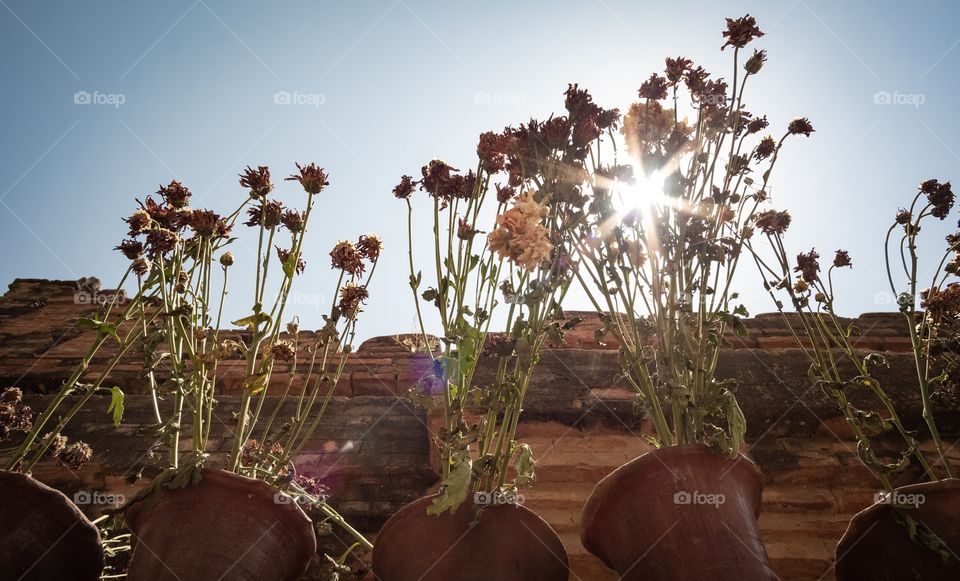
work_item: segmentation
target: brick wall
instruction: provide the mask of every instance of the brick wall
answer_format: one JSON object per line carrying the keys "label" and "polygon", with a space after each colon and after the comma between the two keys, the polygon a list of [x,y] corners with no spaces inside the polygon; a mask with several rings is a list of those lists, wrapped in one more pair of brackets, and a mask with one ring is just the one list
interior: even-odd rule
{"label": "brick wall", "polygon": [[[748,455],[758,463],[766,479],[761,530],[775,568],[782,579],[832,579],[833,549],[851,515],[871,503],[877,487],[868,472],[859,465],[851,435],[830,402],[807,379],[807,364],[777,314],[747,320],[748,337],[730,339],[733,346],[720,357],[719,376],[739,379],[739,400],[748,420]],[[532,446],[538,462],[536,486],[525,492],[526,503],[556,527],[570,555],[575,580],[615,579],[615,575],[582,549],[577,532],[580,511],[594,484],[617,466],[648,450],[637,434],[645,427],[634,411],[630,394],[618,379],[615,344],[597,345],[593,331],[599,324],[591,314],[582,314],[586,322],[568,336],[566,344],[546,351],[532,381],[519,435]],[[333,492],[331,503],[362,531],[372,534],[401,505],[432,490],[437,480],[431,465],[430,433],[437,421],[402,397],[424,371],[427,362],[389,336],[367,340],[350,358],[329,411],[297,466],[301,472],[323,477]],[[89,304],[77,304],[73,282],[17,279],[0,301],[0,386],[20,385],[38,410],[70,373],[91,339],[73,327],[73,320],[94,310]],[[97,453],[96,460],[75,474],[45,464],[35,474],[71,494],[79,490],[99,490],[132,495],[145,481],[130,486],[126,480],[138,471],[153,441],[140,428],[148,424],[152,413],[135,352],[117,368],[110,383],[120,385],[129,396],[123,425],[114,429],[106,413],[107,401],[93,401],[67,430],[68,436],[89,442]],[[871,313],[847,322],[861,329],[860,348],[883,352],[891,366],[876,372],[888,391],[902,403],[902,416],[909,427],[922,427],[904,323],[897,313]],[[231,413],[237,407],[241,361],[225,363],[219,389],[213,463],[222,461],[233,430]],[[939,425],[952,446],[960,434],[960,417],[955,413],[943,417]],[[111,356],[107,350],[93,361],[91,375]],[[950,453],[960,463],[960,445]],[[273,381],[287,383],[283,371]],[[904,482],[917,476],[907,471]]]}

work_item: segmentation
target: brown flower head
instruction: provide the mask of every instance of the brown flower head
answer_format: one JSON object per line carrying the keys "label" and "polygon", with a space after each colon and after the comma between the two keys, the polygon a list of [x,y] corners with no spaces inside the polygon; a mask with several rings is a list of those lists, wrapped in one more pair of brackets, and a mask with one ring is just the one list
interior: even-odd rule
{"label": "brown flower head", "polygon": [[151,217],[149,213],[143,209],[137,209],[130,217],[123,219],[129,226],[129,236],[135,236],[149,229],[151,221]]}
{"label": "brown flower head", "polygon": [[133,260],[131,264],[131,269],[138,277],[142,278],[146,276],[150,273],[151,267],[151,263],[144,258],[140,257]]}
{"label": "brown flower head", "polygon": [[837,250],[833,262],[833,266],[838,268],[843,267],[852,267],[852,261],[848,251],[844,250]]}
{"label": "brown flower head", "polygon": [[754,134],[759,132],[767,128],[769,124],[767,119],[765,115],[764,116],[751,119],[746,125],[746,129],[748,134]]}
{"label": "brown flower head", "polygon": [[495,334],[490,333],[486,339],[483,346],[482,355],[488,357],[507,358],[513,355],[517,345],[517,341],[508,335],[499,333]]}
{"label": "brown flower head", "polygon": [[270,345],[270,352],[274,359],[284,362],[291,362],[296,360],[296,349],[292,341],[284,340],[279,340]]}
{"label": "brown flower head", "polygon": [[526,192],[515,200],[513,207],[496,217],[496,227],[488,236],[489,248],[503,257],[531,271],[535,269],[549,259],[553,246],[547,236],[547,230],[540,222],[549,209],[534,200],[530,192]]}
{"label": "brown flower head", "polygon": [[736,48],[742,48],[751,41],[764,35],[757,25],[755,18],[748,14],[740,18],[736,19],[726,18],[727,30],[723,32],[723,37],[727,40],[720,50],[724,50],[727,46],[732,46]]}
{"label": "brown flower head", "polygon": [[776,149],[776,141],[770,136],[768,136],[763,138],[757,146],[752,157],[757,161],[761,161],[773,154]]}
{"label": "brown flower head", "polygon": [[895,220],[897,224],[901,225],[905,225],[911,223],[912,219],[912,215],[910,211],[902,208],[897,212]]}
{"label": "brown flower head", "polygon": [[180,239],[178,235],[174,232],[165,228],[155,228],[148,232],[146,238],[146,243],[149,255],[154,258],[165,255],[174,250]]}
{"label": "brown flower head", "polygon": [[7,440],[13,432],[27,432],[31,430],[33,413],[31,408],[22,402],[22,391],[15,387],[9,387],[0,394],[0,442]]}
{"label": "brown flower head", "polygon": [[653,72],[647,80],[643,82],[638,92],[639,97],[656,100],[666,99],[668,95],[668,79]]}
{"label": "brown flower head", "polygon": [[954,193],[952,191],[950,182],[941,183],[937,180],[933,179],[921,183],[920,187],[920,191],[926,195],[928,200],[932,207],[931,214],[936,217],[942,220],[946,218],[953,207],[955,199]]}
{"label": "brown flower head", "polygon": [[143,248],[143,244],[137,240],[127,239],[121,242],[115,249],[120,251],[124,256],[131,260],[138,258],[142,254]]}
{"label": "brown flower head", "polygon": [[142,208],[149,216],[151,220],[161,227],[176,231],[182,230],[187,223],[189,218],[189,210],[177,208],[167,203],[157,204],[152,197],[147,197],[145,203],[141,204]]}
{"label": "brown flower head", "polygon": [[495,173],[503,170],[505,166],[506,155],[511,139],[509,133],[503,133],[485,132],[480,135],[479,142],[477,146],[477,152],[482,169],[489,173]]}
{"label": "brown flower head", "polygon": [[318,499],[323,500],[327,498],[330,490],[318,479],[301,474],[296,474],[294,477],[294,482],[307,494]]}
{"label": "brown flower head", "polygon": [[393,190],[394,196],[399,199],[406,199],[411,196],[417,183],[418,182],[413,181],[411,176],[403,175],[400,182]]}
{"label": "brown flower head", "polygon": [[811,133],[815,131],[813,128],[811,123],[807,117],[803,117],[801,118],[797,118],[791,121],[788,126],[788,134],[795,135],[803,134],[805,136],[809,137]]}
{"label": "brown flower head", "polygon": [[268,166],[259,166],[256,170],[248,166],[240,176],[239,182],[241,186],[250,190],[251,197],[263,197],[273,190],[273,185],[271,181],[270,172]]}
{"label": "brown flower head", "polygon": [[496,184],[497,199],[500,204],[505,204],[516,195],[516,189],[512,187],[508,186],[501,186],[500,184]]}
{"label": "brown flower head", "polygon": [[813,249],[807,253],[801,253],[797,255],[797,265],[794,269],[794,272],[801,273],[804,279],[809,282],[813,282],[819,278],[819,270],[820,272],[819,259],[820,255]]}
{"label": "brown flower head", "polygon": [[261,200],[258,205],[247,209],[248,220],[244,224],[250,227],[258,227],[262,224],[265,229],[269,230],[274,228],[280,224],[284,213],[284,206],[277,200]]}
{"label": "brown flower head", "polygon": [[295,164],[299,171],[299,175],[294,174],[284,179],[287,181],[299,181],[304,190],[310,194],[316,194],[322,191],[329,184],[327,175],[324,169],[319,167],[313,163],[302,166],[298,163]]}
{"label": "brown flower head", "polygon": [[956,322],[960,317],[960,283],[954,282],[942,288],[932,287],[921,292],[921,306],[924,310],[928,321],[935,327],[947,322]]}
{"label": "brown flower head", "polygon": [[621,119],[620,111],[618,108],[606,109],[601,108],[595,119],[596,126],[602,131],[605,131],[609,129],[615,129],[619,126]]}
{"label": "brown flower head", "polygon": [[91,460],[93,456],[93,450],[89,445],[81,441],[77,441],[63,449],[55,456],[58,463],[62,466],[66,467],[71,470],[77,471],[87,462]]}
{"label": "brown flower head", "polygon": [[303,231],[305,224],[305,213],[294,210],[288,209],[282,213],[280,220],[283,225],[292,233],[299,233]]}
{"label": "brown flower head", "polygon": [[231,251],[226,251],[221,255],[219,259],[219,263],[224,267],[231,267],[234,263],[234,256]]}
{"label": "brown flower head", "polygon": [[458,189],[457,184],[452,183],[452,176],[451,172],[458,171],[450,166],[445,162],[438,159],[433,159],[426,165],[422,167],[421,171],[423,179],[420,182],[420,187],[430,195],[448,200],[454,198]]}
{"label": "brown flower head", "polygon": [[171,206],[178,209],[187,206],[189,199],[192,195],[190,191],[177,180],[172,180],[168,186],[161,186],[157,193],[160,196]]}
{"label": "brown flower head", "polygon": [[[291,251],[275,246],[278,257],[282,264],[286,265],[291,257]],[[305,261],[298,255],[296,264],[293,271],[298,275],[303,273],[305,269]]]}
{"label": "brown flower head", "polygon": [[189,223],[191,229],[198,235],[204,237],[224,237],[228,235],[232,227],[227,224],[226,220],[216,213],[209,210],[192,210]]}
{"label": "brown flower head", "polygon": [[338,307],[343,315],[352,320],[362,311],[361,307],[364,301],[368,298],[369,294],[366,286],[348,283],[340,289],[340,299]]}
{"label": "brown flower head", "polygon": [[352,242],[346,240],[342,240],[338,242],[330,253],[332,268],[339,269],[353,276],[359,276],[363,274],[365,267],[363,257],[358,249]]}
{"label": "brown flower head", "polygon": [[592,97],[586,89],[579,89],[578,84],[569,84],[566,92],[565,90],[565,107],[571,122],[575,123],[583,119],[596,117],[601,109],[593,101]]}
{"label": "brown flower head", "polygon": [[673,58],[667,57],[665,63],[665,74],[670,85],[674,85],[679,82],[692,63],[692,61],[683,57]]}
{"label": "brown flower head", "polygon": [[378,259],[383,248],[382,240],[375,234],[366,234],[359,237],[356,247],[360,255],[374,263]]}
{"label": "brown flower head", "polygon": [[755,224],[765,235],[781,235],[786,232],[791,222],[791,217],[787,211],[780,212],[773,210],[768,210],[755,215],[754,220]]}

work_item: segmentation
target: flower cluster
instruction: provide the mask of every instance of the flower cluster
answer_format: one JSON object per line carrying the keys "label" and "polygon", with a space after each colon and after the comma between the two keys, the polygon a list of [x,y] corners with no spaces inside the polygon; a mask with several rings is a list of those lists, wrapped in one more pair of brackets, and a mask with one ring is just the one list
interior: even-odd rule
{"label": "flower cluster", "polygon": [[362,304],[368,299],[369,295],[368,291],[365,285],[360,285],[352,283],[348,283],[340,288],[340,299],[338,305],[340,312],[350,320],[354,320],[362,310]]}
{"label": "flower cluster", "polygon": [[496,217],[497,226],[488,236],[489,247],[502,257],[530,271],[534,270],[548,260],[553,246],[547,235],[547,229],[542,222],[549,212],[548,208],[534,200],[533,196],[530,192],[526,192],[516,199],[512,208]]}
{"label": "flower cluster", "polygon": [[930,179],[921,183],[919,187],[920,192],[926,195],[931,208],[931,214],[936,217],[942,220],[946,218],[953,207],[955,199],[950,182],[942,183],[935,179]]}
{"label": "flower cluster", "polygon": [[13,432],[27,432],[31,429],[33,414],[31,408],[22,402],[22,391],[18,388],[12,387],[4,390],[0,396],[0,443],[8,440]]}

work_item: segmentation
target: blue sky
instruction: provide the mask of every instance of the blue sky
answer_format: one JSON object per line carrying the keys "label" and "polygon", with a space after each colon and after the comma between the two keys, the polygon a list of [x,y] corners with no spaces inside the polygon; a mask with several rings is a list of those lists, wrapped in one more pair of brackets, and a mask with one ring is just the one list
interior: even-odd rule
{"label": "blue sky", "polygon": [[[845,314],[891,309],[882,264],[882,237],[897,207],[907,203],[921,178],[960,179],[960,134],[955,107],[960,61],[960,6],[947,0],[838,2],[813,0],[655,3],[609,0],[575,2],[255,1],[179,0],[165,2],[1,0],[0,7],[2,150],[0,169],[0,284],[21,276],[68,279],[95,274],[109,287],[125,269],[125,258],[111,250],[125,234],[120,218],[133,210],[133,201],[176,177],[205,205],[227,212],[245,195],[235,178],[245,165],[269,164],[277,178],[289,174],[294,162],[316,161],[332,174],[307,246],[307,272],[297,283],[294,310],[307,328],[317,326],[334,284],[325,255],[336,240],[377,231],[387,244],[360,333],[364,337],[411,331],[414,316],[406,282],[404,206],[389,194],[402,173],[414,174],[431,157],[442,157],[458,167],[472,167],[477,134],[562,109],[562,93],[570,81],[589,88],[600,105],[627,107],[643,79],[662,68],[664,56],[687,56],[720,76],[729,76],[729,52],[719,52],[725,17],[752,13],[767,34],[755,46],[769,50],[769,61],[749,91],[748,102],[780,128],[796,115],[809,116],[817,130],[810,140],[791,142],[772,181],[774,202],[794,215],[793,248],[849,249],[856,269],[841,276],[839,306]],[[751,277],[740,289],[751,312],[768,311],[770,306]],[[228,308],[238,315],[247,304],[242,287],[234,287]],[[234,250],[240,266],[251,263],[252,244],[242,240]],[[957,215],[930,236],[938,251]],[[283,199],[300,204],[301,195],[290,185],[278,188]],[[888,92],[897,103],[876,104],[876,93]],[[76,103],[75,94],[86,92],[93,103]],[[427,244],[431,233],[424,228],[417,244]],[[569,308],[586,307],[576,295]]]}

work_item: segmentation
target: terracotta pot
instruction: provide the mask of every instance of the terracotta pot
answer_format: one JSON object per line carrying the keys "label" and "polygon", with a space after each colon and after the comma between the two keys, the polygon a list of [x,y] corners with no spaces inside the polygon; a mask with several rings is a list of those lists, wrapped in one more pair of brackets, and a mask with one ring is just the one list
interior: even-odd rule
{"label": "terracotta pot", "polygon": [[943,481],[899,487],[890,500],[902,507],[903,511],[914,520],[924,525],[945,543],[952,555],[947,563],[936,552],[910,539],[906,528],[897,521],[895,507],[889,503],[876,503],[854,516],[839,543],[836,552],[836,574],[839,581],[879,581],[960,580],[960,479],[948,479]]}
{"label": "terracotta pot", "polygon": [[23,474],[0,471],[0,578],[27,581],[43,581],[67,579],[82,581],[99,579],[103,566],[103,553],[98,529],[86,517],[64,494]]}
{"label": "terracotta pot", "polygon": [[754,463],[742,455],[734,460],[701,446],[673,446],[647,453],[620,467],[597,484],[586,503],[581,520],[581,539],[585,548],[619,573],[624,580],[665,581],[758,581],[776,579],[761,541],[757,524],[761,503],[763,476]]}
{"label": "terracotta pot", "polygon": [[164,490],[157,501],[144,500],[131,505],[125,511],[125,519],[134,536],[134,551],[130,561],[128,577],[129,581],[209,581],[219,579],[235,581],[283,581],[295,579],[302,574],[316,550],[316,540],[311,521],[298,505],[285,496],[276,496],[275,490],[264,482],[217,469],[204,469],[199,483],[179,489]]}
{"label": "terracotta pot", "polygon": [[405,506],[387,521],[375,539],[372,561],[374,578],[379,581],[567,581],[569,573],[568,558],[559,537],[547,523],[532,511],[521,506],[505,505],[487,507],[482,511],[478,522],[471,528],[475,515],[473,502],[469,499],[453,514],[446,512],[438,516],[426,515],[426,508],[434,500],[432,496],[419,499]]}

